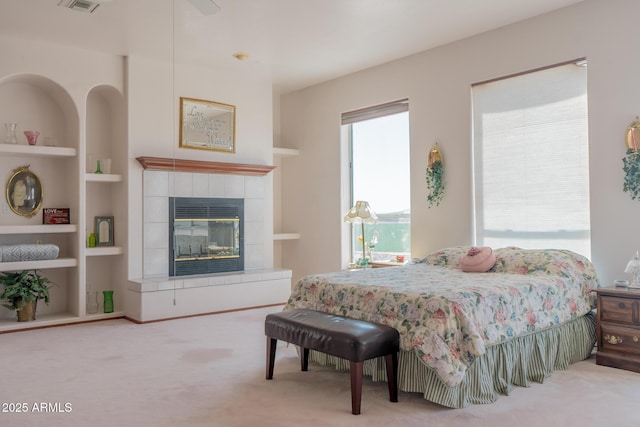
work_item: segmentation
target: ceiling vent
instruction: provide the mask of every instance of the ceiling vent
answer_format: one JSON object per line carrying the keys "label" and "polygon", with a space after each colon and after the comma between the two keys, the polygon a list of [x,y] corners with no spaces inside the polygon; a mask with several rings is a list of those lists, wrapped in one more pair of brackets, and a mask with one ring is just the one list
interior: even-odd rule
{"label": "ceiling vent", "polygon": [[[58,6],[65,7],[77,11],[85,12],[90,13],[94,12],[100,5],[101,3],[97,1],[85,0],[59,0]],[[103,2],[111,0],[100,0]]]}

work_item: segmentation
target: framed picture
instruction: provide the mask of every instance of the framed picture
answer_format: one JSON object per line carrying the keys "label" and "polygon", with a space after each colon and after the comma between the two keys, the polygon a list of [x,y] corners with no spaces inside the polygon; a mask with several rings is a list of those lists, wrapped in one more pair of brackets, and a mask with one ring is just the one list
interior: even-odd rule
{"label": "framed picture", "polygon": [[70,208],[43,208],[43,224],[70,224]]}
{"label": "framed picture", "polygon": [[179,147],[188,148],[235,153],[235,106],[210,101],[181,97],[180,100]]}
{"label": "framed picture", "polygon": [[114,216],[96,216],[95,219],[96,246],[114,246]]}
{"label": "framed picture", "polygon": [[20,216],[31,217],[35,215],[40,209],[42,205],[43,193],[42,185],[39,179],[34,173],[29,170],[29,165],[15,169],[6,184],[6,198],[8,205],[13,212]]}

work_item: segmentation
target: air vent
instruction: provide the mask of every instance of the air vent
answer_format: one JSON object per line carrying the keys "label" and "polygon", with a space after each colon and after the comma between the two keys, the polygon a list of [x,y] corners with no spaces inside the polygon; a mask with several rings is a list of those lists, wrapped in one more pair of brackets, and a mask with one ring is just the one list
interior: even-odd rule
{"label": "air vent", "polygon": [[[61,0],[57,5],[68,8],[72,10],[90,13],[94,12],[100,5],[100,3],[96,1],[84,0]],[[102,0],[102,2],[109,1],[111,0]]]}

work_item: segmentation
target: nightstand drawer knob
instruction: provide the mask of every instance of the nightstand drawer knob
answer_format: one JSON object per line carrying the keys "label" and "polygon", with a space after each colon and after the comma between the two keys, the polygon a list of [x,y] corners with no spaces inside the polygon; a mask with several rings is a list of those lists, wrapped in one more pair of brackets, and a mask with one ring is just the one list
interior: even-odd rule
{"label": "nightstand drawer knob", "polygon": [[[608,335],[608,334],[604,336],[604,339],[610,344],[615,345],[623,342],[623,341],[622,337],[617,337],[613,335]],[[637,337],[633,337],[636,339],[637,339]]]}
{"label": "nightstand drawer knob", "polygon": [[639,340],[640,339],[636,336],[634,336],[633,339],[633,341],[637,343]]}

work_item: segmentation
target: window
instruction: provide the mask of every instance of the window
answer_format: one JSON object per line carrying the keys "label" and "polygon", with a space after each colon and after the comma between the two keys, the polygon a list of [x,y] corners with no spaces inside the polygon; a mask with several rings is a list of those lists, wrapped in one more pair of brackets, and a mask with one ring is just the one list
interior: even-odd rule
{"label": "window", "polygon": [[479,246],[503,247],[512,245],[527,248],[554,248],[569,249],[590,258],[589,162],[587,108],[587,74],[586,61],[575,62],[477,85],[472,87],[473,100],[474,190],[475,244]]}
{"label": "window", "polygon": [[[343,114],[343,123],[349,126],[350,151],[351,207],[359,200],[367,201],[378,217],[378,224],[365,224],[364,238],[366,243],[365,257],[372,261],[393,261],[399,254],[409,260],[410,252],[410,200],[409,121],[407,100],[400,101]],[[351,259],[355,262],[362,257],[361,225],[353,224],[351,236]]]}

